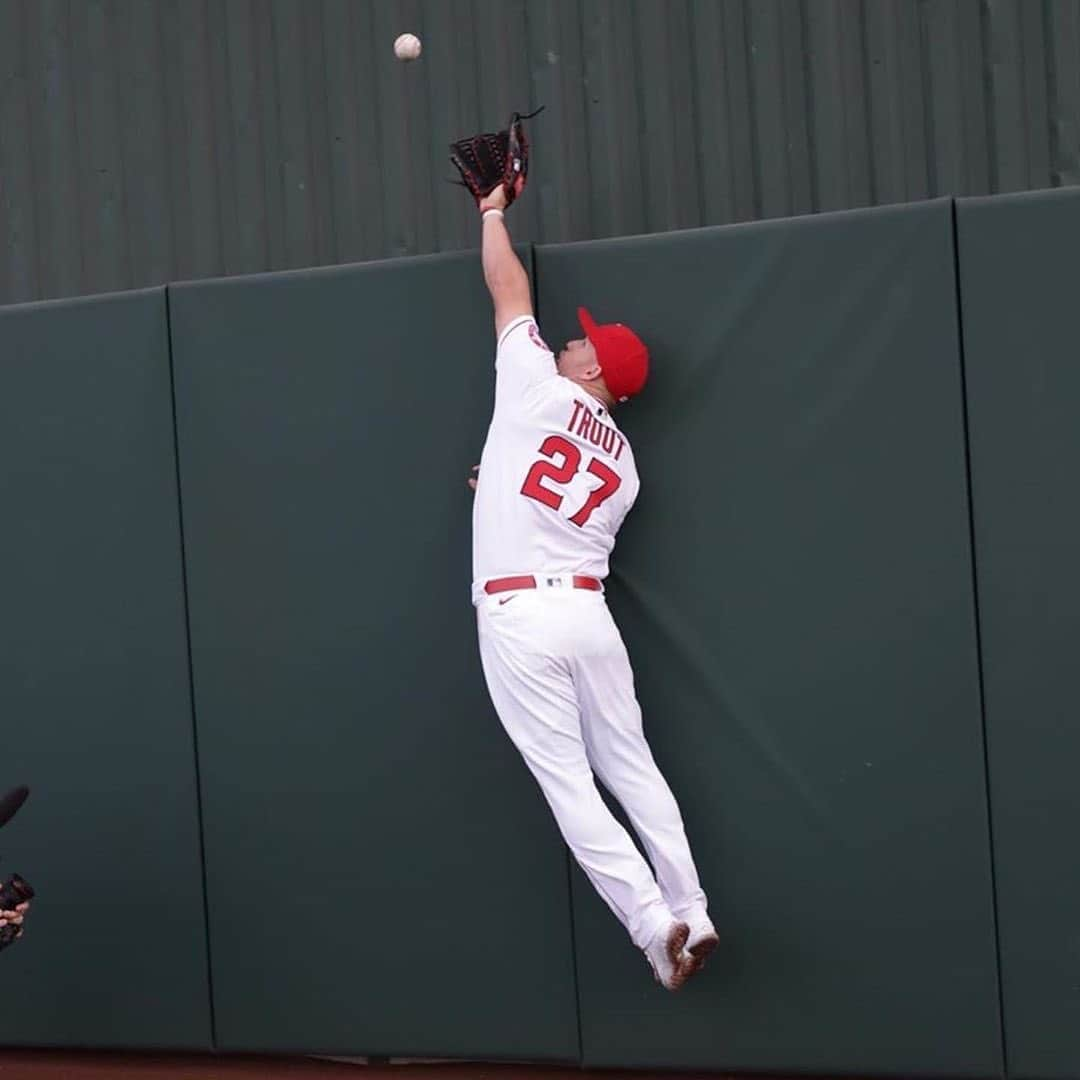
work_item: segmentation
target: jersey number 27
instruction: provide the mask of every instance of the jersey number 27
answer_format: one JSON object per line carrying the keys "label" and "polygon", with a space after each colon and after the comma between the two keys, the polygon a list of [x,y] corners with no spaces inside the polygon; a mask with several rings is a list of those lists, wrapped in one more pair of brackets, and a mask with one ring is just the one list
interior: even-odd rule
{"label": "jersey number 27", "polygon": [[[521,490],[522,494],[556,510],[562,506],[565,496],[542,483],[546,478],[559,485],[568,484],[578,472],[582,459],[581,451],[572,443],[559,435],[552,435],[545,439],[539,450],[548,460],[536,461],[529,471]],[[595,509],[616,492],[621,483],[621,476],[595,457],[589,461],[586,470],[601,480],[601,485],[590,493],[585,503],[568,521],[579,527],[583,527]],[[561,465],[555,461],[561,457]]]}

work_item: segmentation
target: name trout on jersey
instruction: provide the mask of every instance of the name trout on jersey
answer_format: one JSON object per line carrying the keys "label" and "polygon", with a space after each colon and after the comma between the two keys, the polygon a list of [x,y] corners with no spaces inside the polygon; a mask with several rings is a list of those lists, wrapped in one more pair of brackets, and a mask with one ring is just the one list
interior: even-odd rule
{"label": "name trout on jersey", "polygon": [[[569,484],[578,472],[582,461],[582,453],[577,446],[561,435],[548,435],[538,450],[547,459],[534,462],[525,479],[520,493],[557,511],[564,507],[565,494],[545,485],[546,480],[559,486]],[[567,426],[568,432],[586,440],[616,462],[627,444],[614,428],[597,419],[584,402],[576,399]],[[589,491],[584,505],[566,519],[573,525],[583,529],[596,510],[620,489],[623,480],[620,474],[593,456],[584,470],[600,481],[599,486]]]}
{"label": "name trout on jersey", "polygon": [[587,405],[579,400],[575,399],[574,408],[567,426],[567,430],[587,440],[617,461],[625,447],[625,440],[615,429],[605,424],[593,416]]}

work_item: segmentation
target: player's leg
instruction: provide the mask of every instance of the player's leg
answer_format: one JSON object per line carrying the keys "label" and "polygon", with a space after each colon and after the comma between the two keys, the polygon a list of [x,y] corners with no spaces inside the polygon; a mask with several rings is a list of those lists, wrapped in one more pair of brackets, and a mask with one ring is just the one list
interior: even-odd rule
{"label": "player's leg", "polygon": [[553,813],[565,841],[588,878],[639,947],[644,949],[660,930],[666,929],[673,920],[651,871],[627,833],[610,812],[597,790],[582,738],[577,700],[566,663],[536,652],[534,642],[543,638],[542,628],[531,625],[522,601],[517,611],[479,608],[478,615],[481,659],[489,692],[502,724],[537,781]]}
{"label": "player's leg", "polygon": [[580,656],[572,669],[581,709],[582,730],[590,763],[597,777],[620,802],[650,857],[662,895],[674,914],[708,937],[713,933],[706,913],[707,903],[689,845],[678,803],[655,761],[643,731],[641,710],[635,695],[633,675],[627,652],[606,604],[593,604],[593,625],[589,637],[594,646]]}

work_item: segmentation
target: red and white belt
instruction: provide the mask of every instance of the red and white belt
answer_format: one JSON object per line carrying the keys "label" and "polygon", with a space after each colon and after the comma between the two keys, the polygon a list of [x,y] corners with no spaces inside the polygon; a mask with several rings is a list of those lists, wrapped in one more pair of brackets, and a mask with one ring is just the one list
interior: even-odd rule
{"label": "red and white belt", "polygon": [[574,588],[595,591],[603,591],[602,581],[593,577],[577,575],[521,575],[490,579],[483,586],[484,593],[490,594],[527,589],[548,588]]}

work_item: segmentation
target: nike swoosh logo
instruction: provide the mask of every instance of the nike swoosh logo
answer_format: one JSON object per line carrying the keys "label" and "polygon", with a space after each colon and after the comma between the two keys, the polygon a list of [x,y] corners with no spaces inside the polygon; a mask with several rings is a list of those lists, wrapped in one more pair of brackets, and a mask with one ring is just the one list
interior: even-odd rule
{"label": "nike swoosh logo", "polygon": [[516,598],[512,596],[499,600],[499,604],[500,606],[504,605],[514,599]]}

